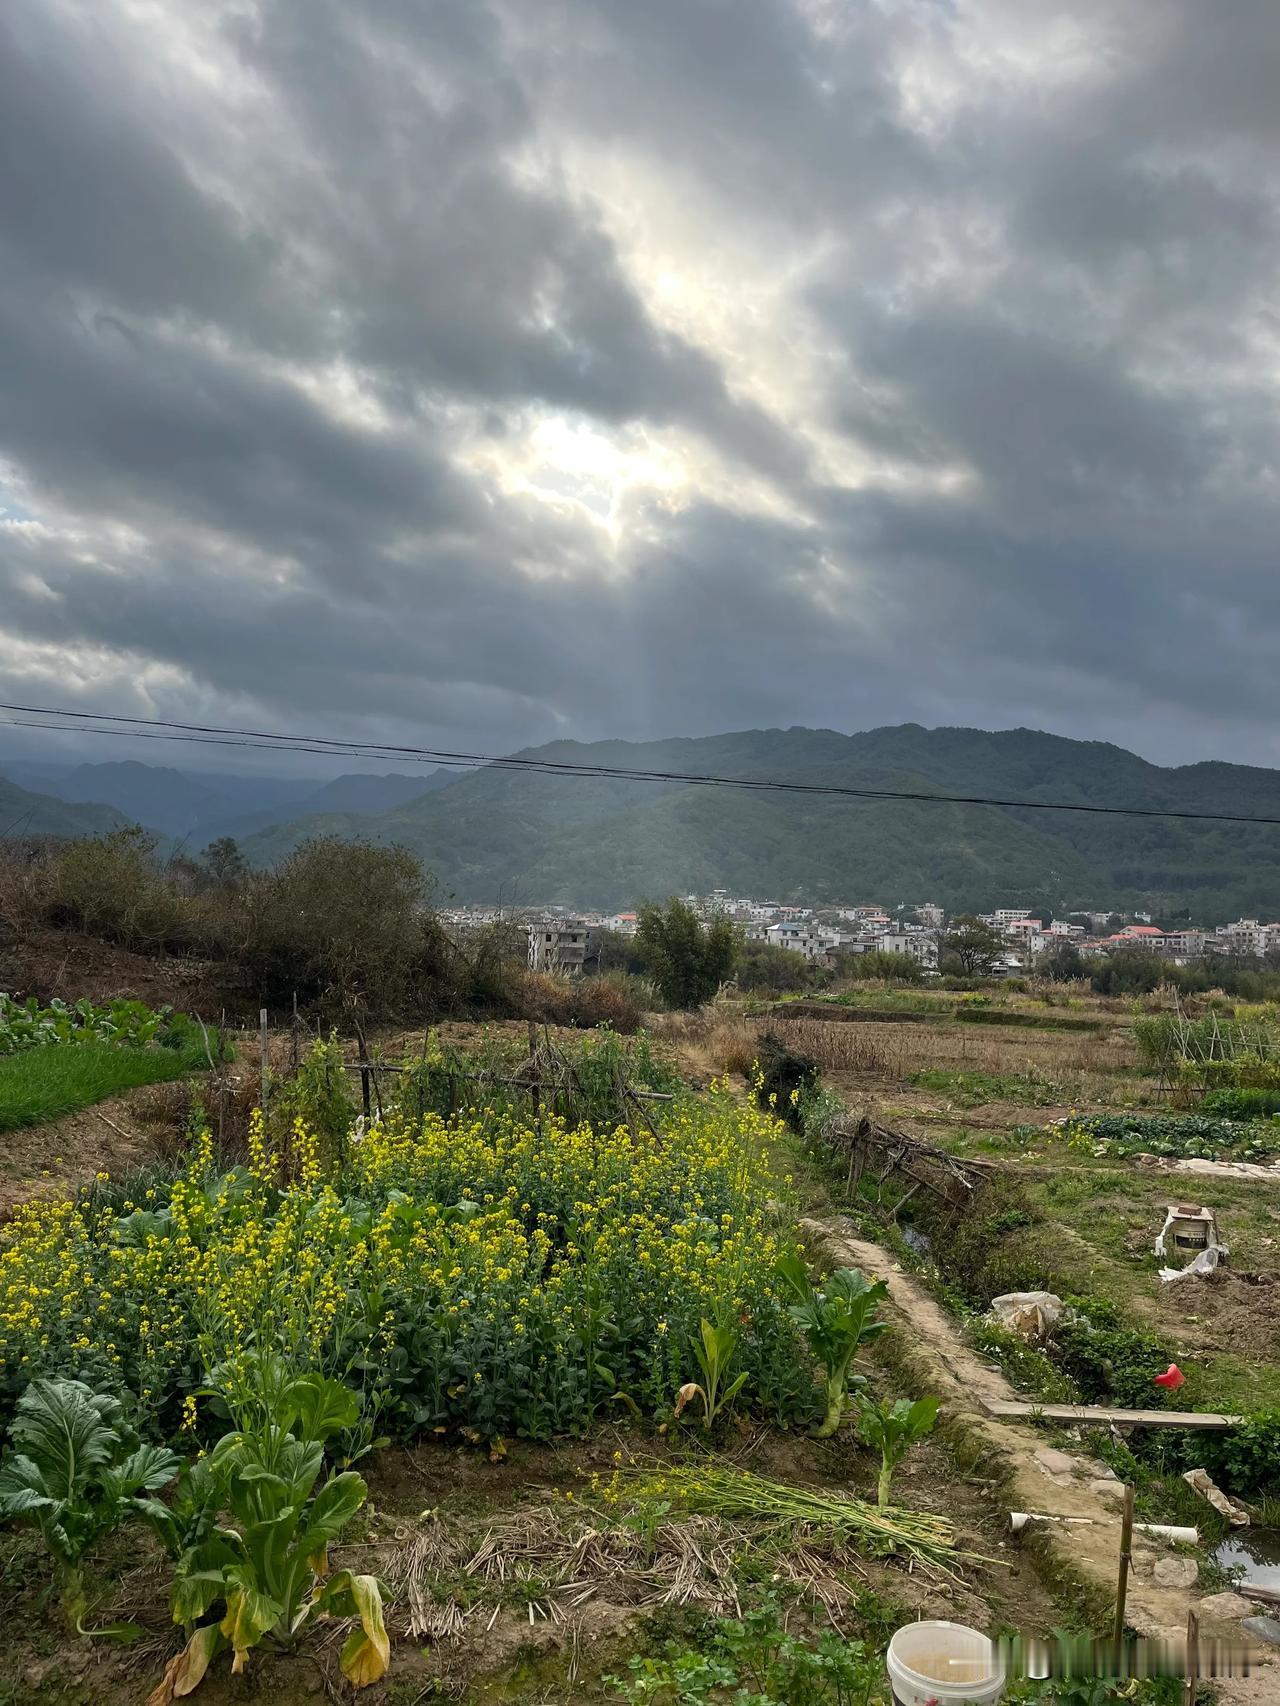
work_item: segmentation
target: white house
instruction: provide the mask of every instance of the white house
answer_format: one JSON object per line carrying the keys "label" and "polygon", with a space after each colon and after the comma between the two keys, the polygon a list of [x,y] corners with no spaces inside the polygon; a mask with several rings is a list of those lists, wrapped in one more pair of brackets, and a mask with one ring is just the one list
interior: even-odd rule
{"label": "white house", "polygon": [[874,947],[881,951],[906,955],[922,966],[931,969],[936,969],[938,960],[938,946],[936,937],[925,930],[887,932],[875,942]]}
{"label": "white house", "polygon": [[1200,957],[1205,951],[1209,938],[1205,930],[1187,929],[1166,931],[1160,951],[1178,959],[1194,959]]}
{"label": "white house", "polygon": [[1253,919],[1240,919],[1234,923],[1218,928],[1211,945],[1223,952],[1238,955],[1260,957],[1271,949],[1280,945],[1280,924],[1273,923],[1265,924]]}
{"label": "white house", "polygon": [[841,939],[838,933],[800,922],[775,925],[767,929],[764,938],[769,944],[803,954],[806,959],[825,963],[841,944]]}

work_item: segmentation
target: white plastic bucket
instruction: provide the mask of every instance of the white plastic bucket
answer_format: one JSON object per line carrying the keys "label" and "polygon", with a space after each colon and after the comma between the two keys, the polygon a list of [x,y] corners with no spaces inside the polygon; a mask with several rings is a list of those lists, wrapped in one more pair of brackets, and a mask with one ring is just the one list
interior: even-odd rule
{"label": "white plastic bucket", "polygon": [[990,1638],[971,1627],[946,1621],[922,1621],[898,1628],[890,1643],[886,1657],[886,1665],[896,1706],[948,1706],[971,1702],[971,1706],[990,1706],[1002,1696],[1005,1684],[1004,1666]]}

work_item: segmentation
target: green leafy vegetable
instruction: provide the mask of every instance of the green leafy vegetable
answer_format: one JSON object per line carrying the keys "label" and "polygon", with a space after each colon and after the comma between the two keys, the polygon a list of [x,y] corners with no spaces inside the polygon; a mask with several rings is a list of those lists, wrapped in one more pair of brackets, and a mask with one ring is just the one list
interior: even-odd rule
{"label": "green leafy vegetable", "polygon": [[826,1408],[824,1420],[815,1431],[816,1437],[830,1437],[839,1425],[848,1389],[865,1384],[862,1376],[849,1377],[849,1367],[860,1346],[886,1330],[888,1323],[873,1319],[875,1306],[889,1294],[885,1280],[869,1281],[859,1269],[839,1269],[828,1275],[820,1288],[814,1288],[801,1257],[789,1253],[778,1262],[777,1271],[796,1298],[789,1313],[805,1334],[812,1351],[822,1365],[826,1375]]}
{"label": "green leafy vegetable", "polygon": [[675,1411],[677,1418],[694,1396],[700,1396],[703,1404],[703,1426],[709,1429],[719,1414],[732,1402],[745,1383],[747,1376],[744,1370],[726,1385],[727,1373],[738,1348],[739,1336],[736,1326],[731,1323],[716,1325],[702,1317],[699,1335],[693,1336],[691,1342],[703,1377],[702,1383],[690,1382],[681,1387],[677,1396]]}
{"label": "green leafy vegetable", "polygon": [[931,1432],[936,1421],[940,1400],[934,1395],[913,1401],[906,1399],[891,1401],[886,1397],[877,1404],[859,1396],[859,1429],[864,1442],[881,1453],[881,1468],[878,1479],[877,1502],[882,1509],[887,1506],[893,1473],[910,1447]]}
{"label": "green leafy vegetable", "polygon": [[119,1400],[72,1379],[34,1381],[19,1400],[9,1434],[14,1449],[0,1469],[0,1519],[30,1520],[40,1533],[53,1559],[65,1614],[70,1625],[82,1633],[85,1597],[81,1571],[82,1560],[95,1543],[141,1509],[140,1492],[157,1490],[171,1481],[180,1464],[172,1452],[158,1446],[140,1444],[126,1422]]}
{"label": "green leafy vegetable", "polygon": [[309,1622],[327,1615],[358,1618],[359,1625],[342,1649],[342,1672],[358,1687],[379,1680],[390,1656],[378,1584],[373,1577],[329,1572],[328,1548],[366,1500],[366,1482],[352,1471],[330,1475],[320,1485],[326,1440],[354,1426],[360,1413],[357,1397],[341,1384],[316,1374],[295,1375],[280,1358],[263,1352],[216,1371],[211,1386],[229,1408],[236,1427],[218,1441],[207,1461],[221,1508],[230,1512],[235,1526],[217,1527],[183,1552],[172,1594],[173,1621],[190,1626],[220,1605],[219,1621],[198,1626],[151,1696],[148,1706],[161,1706],[194,1689],[221,1648],[232,1648],[234,1674],[244,1671],[250,1651],[265,1639],[288,1647]]}

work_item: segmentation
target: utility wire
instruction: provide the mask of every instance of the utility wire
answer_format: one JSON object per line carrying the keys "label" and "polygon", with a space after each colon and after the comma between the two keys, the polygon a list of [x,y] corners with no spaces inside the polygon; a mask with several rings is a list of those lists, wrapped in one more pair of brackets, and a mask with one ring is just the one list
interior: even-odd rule
{"label": "utility wire", "polygon": [[731,788],[866,800],[986,806],[1031,811],[1069,811],[1087,814],[1280,826],[1280,817],[1162,808],[1124,807],[1061,801],[1045,801],[884,789],[831,784],[574,763],[547,759],[460,752],[386,743],[347,741],[332,737],[224,727],[1,702],[0,709],[39,719],[64,718],[64,723],[3,719],[15,726],[143,738],[376,760],[434,764],[441,767],[482,766],[543,774]]}

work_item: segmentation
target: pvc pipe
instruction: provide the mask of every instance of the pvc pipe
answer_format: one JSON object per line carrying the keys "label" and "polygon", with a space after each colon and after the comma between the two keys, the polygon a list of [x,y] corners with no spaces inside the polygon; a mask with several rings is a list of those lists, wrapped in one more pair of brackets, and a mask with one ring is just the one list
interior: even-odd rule
{"label": "pvc pipe", "polygon": [[[1199,1539],[1198,1530],[1194,1527],[1138,1522],[1134,1524],[1135,1530],[1149,1536],[1180,1543],[1197,1544]],[[1062,1516],[1048,1513],[1034,1513],[1010,1511],[1011,1531],[1017,1533],[1022,1532],[1030,1522],[1052,1522],[1067,1525],[1091,1525],[1096,1520],[1091,1518]]]}

